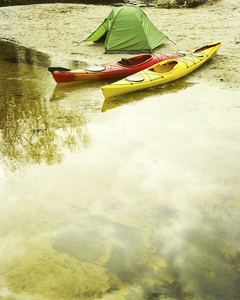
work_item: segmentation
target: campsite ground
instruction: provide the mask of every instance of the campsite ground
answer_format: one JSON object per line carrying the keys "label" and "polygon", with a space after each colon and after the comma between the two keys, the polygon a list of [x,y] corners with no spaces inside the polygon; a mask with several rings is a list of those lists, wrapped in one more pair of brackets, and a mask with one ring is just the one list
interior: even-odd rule
{"label": "campsite ground", "polygon": [[[110,6],[88,5],[78,4],[58,4],[43,4],[23,6],[0,7],[0,37],[18,42],[24,45],[62,58],[64,63],[64,58],[80,60],[89,64],[97,64],[116,61],[121,57],[121,54],[104,54],[104,44],[88,42],[80,43],[98,27],[113,8]],[[189,49],[193,49],[218,40],[222,40],[222,46],[219,51],[217,57],[212,64],[203,67],[204,71],[192,73],[191,78],[201,81],[207,81],[211,84],[226,88],[240,89],[240,85],[239,81],[240,75],[239,65],[240,61],[240,38],[239,34],[240,18],[240,8],[235,0],[221,0],[213,3],[211,2],[197,8],[164,9],[159,7],[144,7],[143,9],[149,18],[157,28],[169,37],[174,43],[169,41],[154,51],[155,53]],[[67,67],[65,64],[61,67]]]}

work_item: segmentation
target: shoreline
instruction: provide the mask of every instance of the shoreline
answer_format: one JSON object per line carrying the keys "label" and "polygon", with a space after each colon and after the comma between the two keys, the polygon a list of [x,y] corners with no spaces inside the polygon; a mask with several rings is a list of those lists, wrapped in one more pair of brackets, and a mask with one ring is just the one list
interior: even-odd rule
{"label": "shoreline", "polygon": [[[46,53],[55,58],[60,58],[63,63],[62,67],[67,67],[63,62],[69,60],[79,60],[85,63],[94,65],[113,62],[124,56],[130,57],[135,55],[117,54],[104,54],[104,43],[81,42],[87,37],[99,26],[112,10],[112,6],[106,6],[75,4],[59,4],[38,4],[19,6],[0,7],[0,38],[19,43],[24,46]],[[170,52],[174,51],[194,49],[216,41],[221,41],[222,45],[214,59],[207,64],[202,66],[200,70],[192,73],[191,79],[211,84],[223,88],[240,89],[240,71],[238,67],[240,60],[240,39],[239,35],[240,19],[240,10],[233,0],[222,0],[213,4],[208,4],[192,9],[188,8],[174,9],[165,9],[157,7],[143,7],[142,9],[157,28],[169,37],[174,43],[168,41],[153,51],[156,53]]]}

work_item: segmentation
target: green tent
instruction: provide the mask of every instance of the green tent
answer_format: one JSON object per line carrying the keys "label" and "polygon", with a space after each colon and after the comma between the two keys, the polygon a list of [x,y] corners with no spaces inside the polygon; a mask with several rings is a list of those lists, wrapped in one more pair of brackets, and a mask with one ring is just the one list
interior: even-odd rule
{"label": "green tent", "polygon": [[152,52],[152,50],[168,40],[168,37],[166,36],[156,28],[148,18],[141,8],[137,6],[122,6],[113,8],[110,14],[104,21],[85,41],[92,41],[96,42],[105,39],[105,53],[121,53]]}

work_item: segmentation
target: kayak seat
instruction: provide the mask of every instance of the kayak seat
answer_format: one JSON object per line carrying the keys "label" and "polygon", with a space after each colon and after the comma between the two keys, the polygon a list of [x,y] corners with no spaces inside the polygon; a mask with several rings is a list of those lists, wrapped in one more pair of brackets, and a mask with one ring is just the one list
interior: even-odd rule
{"label": "kayak seat", "polygon": [[131,61],[126,58],[122,58],[121,60],[121,64],[127,66],[132,66],[132,65]]}

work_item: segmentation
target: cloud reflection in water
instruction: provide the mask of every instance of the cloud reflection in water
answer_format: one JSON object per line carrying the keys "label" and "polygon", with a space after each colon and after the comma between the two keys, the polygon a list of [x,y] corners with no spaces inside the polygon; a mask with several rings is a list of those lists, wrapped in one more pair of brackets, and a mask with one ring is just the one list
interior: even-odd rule
{"label": "cloud reflection in water", "polygon": [[[88,125],[88,132],[91,138],[90,146],[79,153],[70,153],[60,165],[30,167],[21,179],[16,176],[6,183],[8,199],[19,199],[11,207],[5,208],[8,218],[1,218],[0,227],[3,240],[8,238],[5,233],[15,231],[28,255],[20,253],[21,259],[14,258],[9,264],[4,265],[4,277],[13,293],[41,294],[45,298],[98,299],[113,300],[118,296],[124,299],[236,299],[239,294],[239,247],[238,243],[239,231],[239,165],[237,133],[238,129],[238,93],[196,85],[177,94],[159,95],[113,109],[97,116]],[[232,101],[228,100],[230,92]]]}

